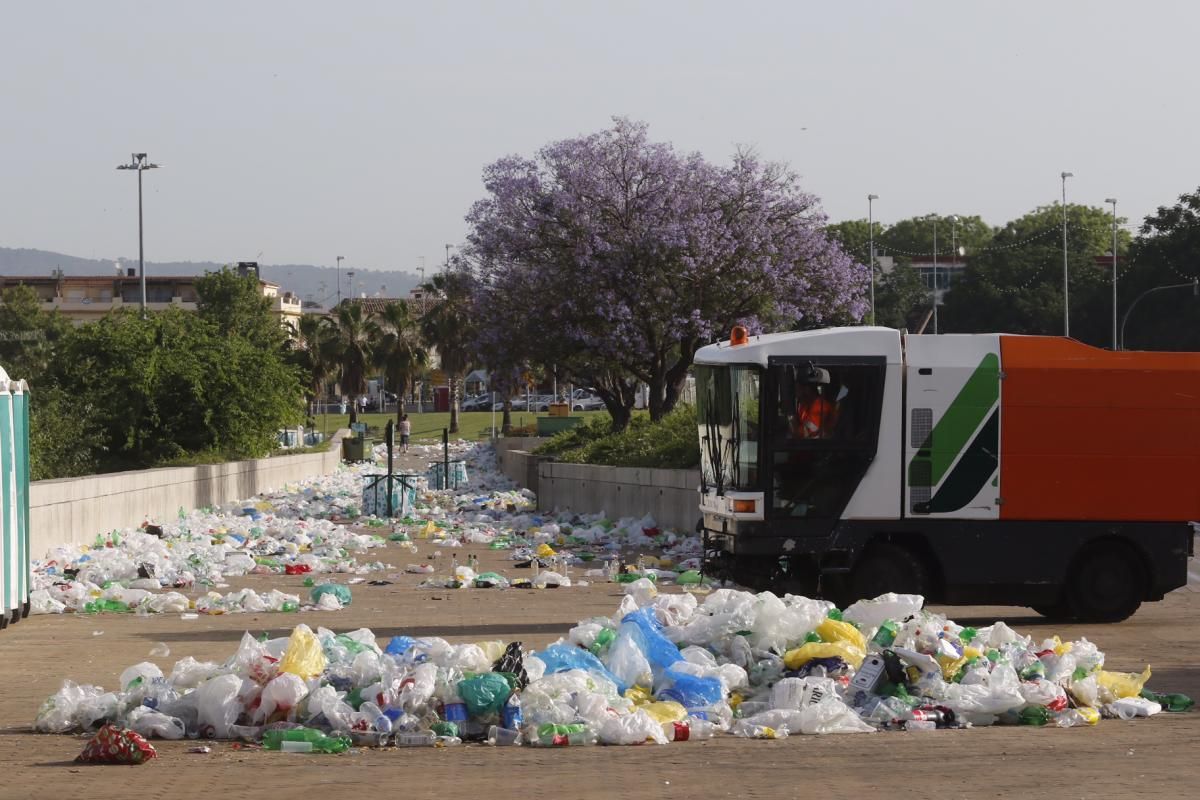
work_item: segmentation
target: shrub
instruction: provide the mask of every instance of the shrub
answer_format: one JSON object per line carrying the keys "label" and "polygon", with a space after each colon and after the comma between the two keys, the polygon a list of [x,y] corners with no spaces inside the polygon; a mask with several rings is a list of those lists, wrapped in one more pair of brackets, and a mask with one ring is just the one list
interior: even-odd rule
{"label": "shrub", "polygon": [[599,418],[557,435],[541,447],[536,452],[557,455],[559,460],[572,463],[600,464],[613,466],[685,469],[698,467],[700,456],[695,409],[689,405],[681,405],[654,424],[645,416],[635,417],[624,431],[613,434],[606,419]]}

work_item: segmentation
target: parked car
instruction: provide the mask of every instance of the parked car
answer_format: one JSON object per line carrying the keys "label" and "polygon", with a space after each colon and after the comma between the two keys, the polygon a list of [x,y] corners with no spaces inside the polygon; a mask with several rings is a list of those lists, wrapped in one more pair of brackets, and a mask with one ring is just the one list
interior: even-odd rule
{"label": "parked car", "polygon": [[572,392],[571,403],[572,411],[585,411],[600,410],[605,408],[603,401],[593,390],[587,389],[576,389]]}
{"label": "parked car", "polygon": [[491,393],[481,393],[464,399],[460,405],[460,410],[465,411],[482,411],[491,410],[492,406]]}

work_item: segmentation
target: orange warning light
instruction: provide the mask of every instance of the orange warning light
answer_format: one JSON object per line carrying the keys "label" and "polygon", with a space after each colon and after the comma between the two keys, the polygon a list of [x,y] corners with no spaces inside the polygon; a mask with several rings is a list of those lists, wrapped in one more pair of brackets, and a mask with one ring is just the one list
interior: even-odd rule
{"label": "orange warning light", "polygon": [[749,340],[747,329],[744,326],[739,325],[732,327],[730,342],[730,346],[737,346],[747,344]]}

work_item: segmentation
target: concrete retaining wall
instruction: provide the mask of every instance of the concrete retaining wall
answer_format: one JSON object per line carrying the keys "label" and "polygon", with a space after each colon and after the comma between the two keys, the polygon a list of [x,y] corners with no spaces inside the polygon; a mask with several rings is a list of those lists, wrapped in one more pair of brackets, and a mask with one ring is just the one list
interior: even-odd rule
{"label": "concrete retaining wall", "polygon": [[144,520],[174,518],[181,507],[187,510],[238,501],[298,480],[334,472],[341,460],[341,439],[349,431],[340,431],[334,436],[328,451],[208,465],[151,469],[33,482],[30,486],[30,517],[31,555],[39,559],[51,548],[62,544],[87,542],[100,533],[122,528],[140,526]]}
{"label": "concrete retaining wall", "polygon": [[544,437],[512,437],[495,439],[495,445],[500,468],[504,475],[521,486],[537,493],[538,489],[538,481],[537,464],[540,459],[529,452],[548,439]]}
{"label": "concrete retaining wall", "polygon": [[660,526],[684,532],[692,532],[699,516],[697,488],[700,482],[699,470],[677,470],[615,467],[547,462],[538,463],[538,503],[541,510],[568,509],[583,513],[605,512],[611,518],[651,514]]}

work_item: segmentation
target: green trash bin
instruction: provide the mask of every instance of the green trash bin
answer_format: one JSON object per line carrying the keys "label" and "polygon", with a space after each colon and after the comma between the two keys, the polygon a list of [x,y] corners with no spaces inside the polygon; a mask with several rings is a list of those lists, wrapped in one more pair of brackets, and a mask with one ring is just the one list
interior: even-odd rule
{"label": "green trash bin", "polygon": [[343,460],[350,462],[358,462],[371,460],[371,452],[373,448],[373,440],[367,437],[353,437],[343,439]]}

